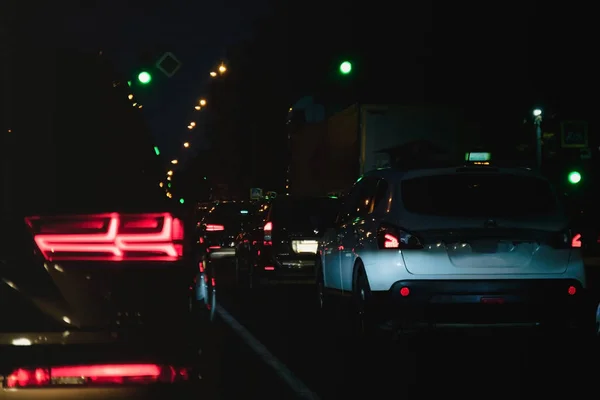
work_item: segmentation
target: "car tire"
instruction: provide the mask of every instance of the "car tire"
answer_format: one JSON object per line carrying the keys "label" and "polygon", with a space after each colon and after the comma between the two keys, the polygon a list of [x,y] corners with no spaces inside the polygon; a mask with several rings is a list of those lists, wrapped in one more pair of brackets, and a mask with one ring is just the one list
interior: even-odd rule
{"label": "car tire", "polygon": [[191,295],[190,293],[190,309],[193,319],[201,325],[213,323],[216,317],[217,297],[215,279],[212,273],[212,269],[208,261],[203,273],[198,273]]}
{"label": "car tire", "polygon": [[373,320],[369,309],[371,293],[370,286],[363,266],[360,264],[356,266],[356,273],[353,286],[352,297],[350,309],[350,331],[355,339],[361,340],[372,340],[377,332],[376,326]]}

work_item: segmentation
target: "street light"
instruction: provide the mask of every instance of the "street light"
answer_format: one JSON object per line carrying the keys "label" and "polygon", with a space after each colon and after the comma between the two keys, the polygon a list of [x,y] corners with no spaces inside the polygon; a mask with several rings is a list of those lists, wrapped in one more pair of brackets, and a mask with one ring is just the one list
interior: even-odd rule
{"label": "street light", "polygon": [[227,70],[227,69],[224,64],[221,64],[218,68],[219,73],[224,74]]}
{"label": "street light", "polygon": [[210,74],[211,77],[216,77],[217,75],[217,73],[213,71],[211,71]]}
{"label": "street light", "polygon": [[178,164],[178,160],[176,159],[170,161],[172,162],[170,163],[174,164]]}
{"label": "street light", "polygon": [[190,147],[190,143],[188,142],[186,142],[182,145],[186,148],[189,148]]}
{"label": "street light", "polygon": [[197,110],[201,110],[201,106],[198,105],[194,107],[196,111]]}
{"label": "street light", "polygon": [[173,171],[171,170],[170,169],[167,173],[168,176],[172,176],[173,175]]}
{"label": "street light", "polygon": [[205,99],[200,99],[199,103],[200,105],[201,106],[205,106],[207,103]]}
{"label": "street light", "polygon": [[132,95],[134,94],[129,94],[128,97],[129,100],[132,100],[134,96]]}
{"label": "street light", "polygon": [[189,125],[193,127],[197,126],[196,125],[196,123],[195,122],[191,122]]}

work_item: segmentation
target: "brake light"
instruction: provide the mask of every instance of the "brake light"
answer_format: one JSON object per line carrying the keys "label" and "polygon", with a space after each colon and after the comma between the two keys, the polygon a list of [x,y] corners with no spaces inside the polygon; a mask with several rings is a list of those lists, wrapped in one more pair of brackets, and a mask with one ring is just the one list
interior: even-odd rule
{"label": "brake light", "polygon": [[127,260],[160,261],[175,261],[182,257],[184,232],[182,221],[168,213],[144,214],[126,214],[112,213],[110,214],[84,215],[61,217],[27,217],[26,221],[33,231],[34,239],[43,256],[49,261],[64,260],[90,260],[123,261]]}
{"label": "brake light", "polygon": [[206,231],[212,232],[215,231],[222,231],[224,230],[224,226],[223,225],[213,224],[207,224],[206,227]]}
{"label": "brake light", "polygon": [[571,242],[571,247],[574,248],[581,248],[582,246],[581,238],[581,234],[577,233],[578,234],[573,235]]}
{"label": "brake light", "polygon": [[273,223],[271,222],[267,222],[264,226],[263,230],[264,234],[264,240],[265,244],[267,244],[272,241],[272,237]]}
{"label": "brake light", "polygon": [[162,366],[154,364],[106,364],[102,365],[62,366],[47,368],[25,369],[17,369],[5,378],[7,388],[42,387],[64,385],[111,385],[160,383],[173,383],[179,381],[185,381],[189,379],[189,371],[185,368],[176,368],[172,366]]}
{"label": "brake light", "polygon": [[379,249],[398,249],[402,250],[413,249],[422,249],[423,247],[418,237],[400,228],[387,224],[382,224],[379,228],[377,237]]}

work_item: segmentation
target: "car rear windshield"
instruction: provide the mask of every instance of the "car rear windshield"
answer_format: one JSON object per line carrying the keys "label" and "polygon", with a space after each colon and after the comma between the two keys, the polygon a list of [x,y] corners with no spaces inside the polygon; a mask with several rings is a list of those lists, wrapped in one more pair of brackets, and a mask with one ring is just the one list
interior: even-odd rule
{"label": "car rear windshield", "polygon": [[210,211],[205,216],[205,222],[216,223],[222,223],[226,221],[242,221],[250,218],[253,214],[253,207],[251,204],[237,203],[221,203],[210,209]]}
{"label": "car rear windshield", "polygon": [[557,199],[549,183],[543,179],[507,174],[479,174],[460,174],[440,175],[408,179],[403,181],[401,185],[401,195],[404,207],[408,212],[427,215],[462,217],[518,217],[523,216],[549,214],[557,210]]}
{"label": "car rear windshield", "polygon": [[301,229],[305,228],[322,230],[330,227],[335,220],[339,207],[339,200],[331,198],[287,198],[278,200],[273,203],[270,219],[280,224],[284,224],[288,228],[292,229],[296,228]]}

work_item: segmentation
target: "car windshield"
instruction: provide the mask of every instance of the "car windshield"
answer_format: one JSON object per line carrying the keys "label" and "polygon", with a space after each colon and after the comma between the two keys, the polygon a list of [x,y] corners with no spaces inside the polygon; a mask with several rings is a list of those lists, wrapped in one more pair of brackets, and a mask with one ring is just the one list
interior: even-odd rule
{"label": "car windshield", "polygon": [[401,181],[401,195],[404,208],[411,213],[426,215],[460,217],[518,217],[549,214],[557,210],[557,199],[548,182],[538,178],[507,174],[469,173],[441,175],[414,178]]}
{"label": "car windshield", "polygon": [[227,202],[214,205],[204,217],[204,221],[210,223],[223,223],[229,221],[233,222],[236,221],[242,222],[250,219],[254,214],[254,208],[251,204]]}
{"label": "car windshield", "polygon": [[339,210],[339,200],[332,198],[294,198],[290,197],[274,201],[272,205],[272,210],[270,215],[270,219],[283,224],[290,229],[318,229],[322,230],[330,227],[333,223]]}

